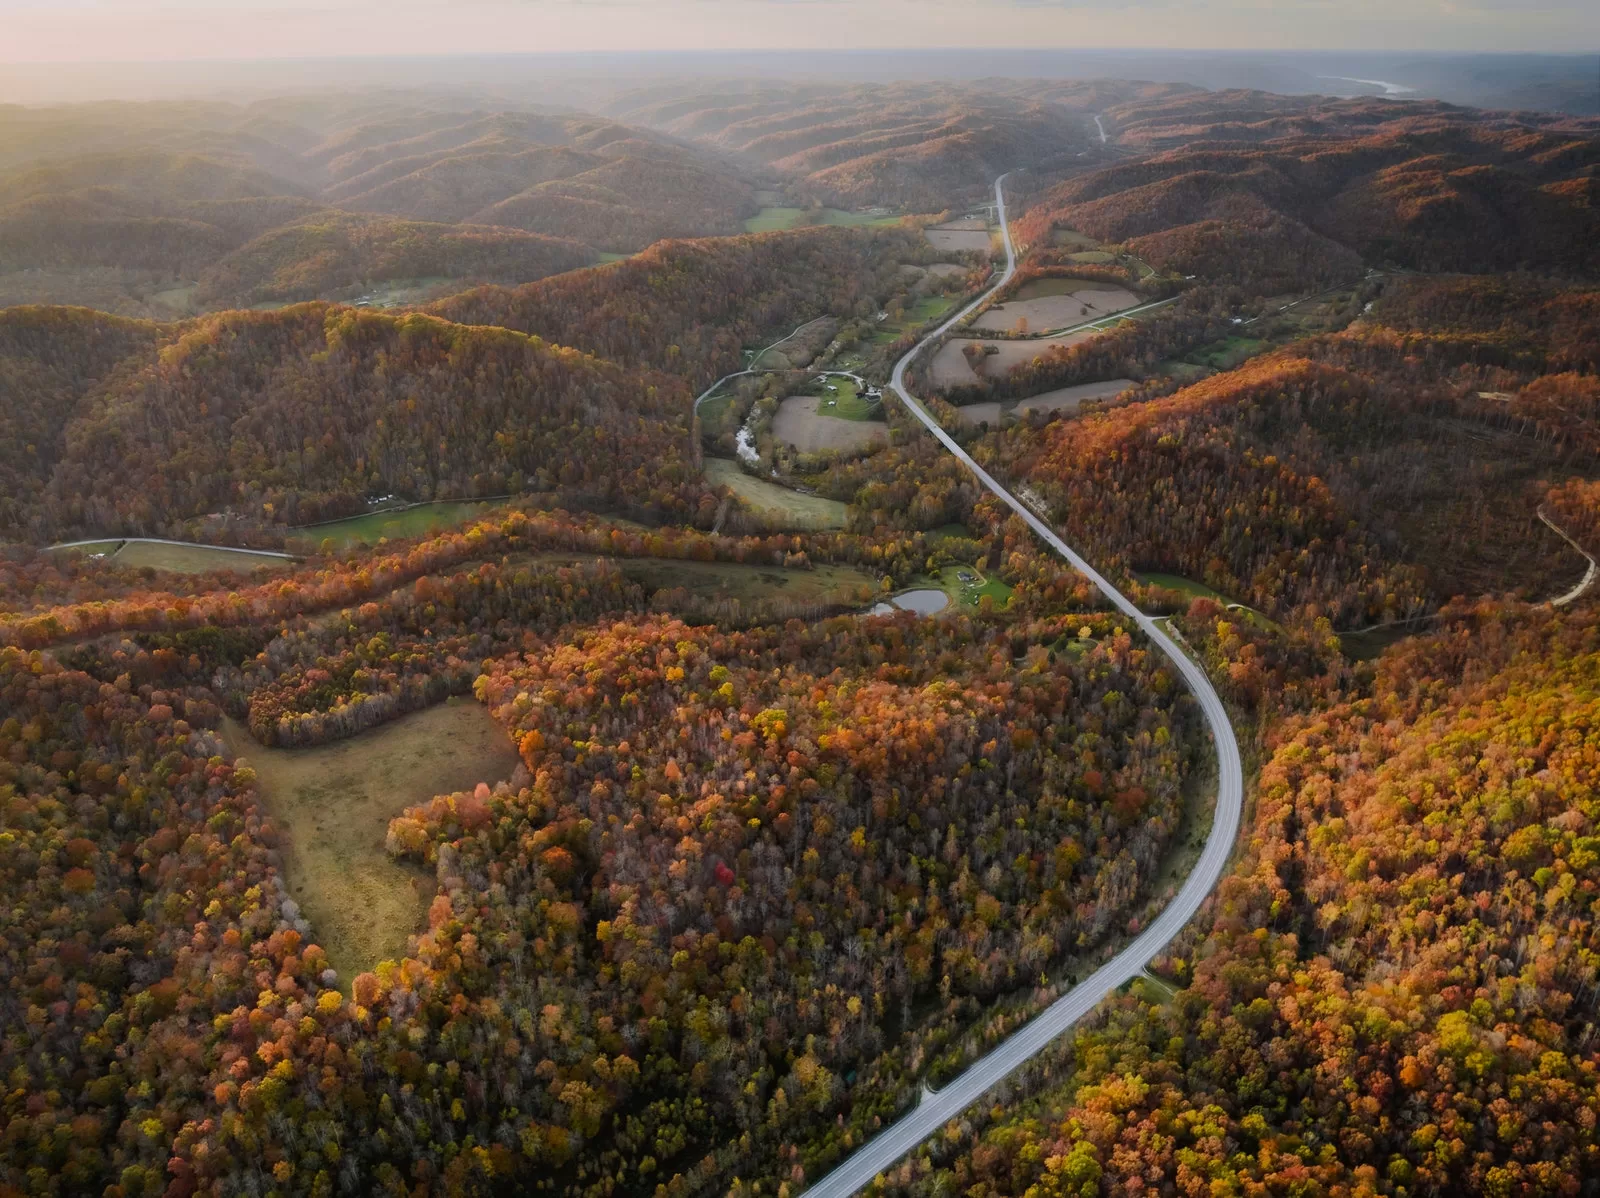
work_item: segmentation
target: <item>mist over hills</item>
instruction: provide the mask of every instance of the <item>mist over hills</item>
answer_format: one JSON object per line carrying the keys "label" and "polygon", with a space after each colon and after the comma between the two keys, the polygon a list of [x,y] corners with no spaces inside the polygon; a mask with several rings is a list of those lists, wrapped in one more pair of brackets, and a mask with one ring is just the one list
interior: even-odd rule
{"label": "mist over hills", "polygon": [[332,79],[347,89],[424,88],[498,97],[501,103],[543,102],[599,111],[618,93],[653,83],[697,79],[712,87],[729,80],[873,82],[934,79],[966,84],[987,78],[1072,80],[1133,79],[1217,89],[1252,88],[1286,94],[1377,95],[1397,86],[1401,94],[1487,108],[1561,111],[1576,115],[1600,114],[1600,86],[1591,45],[1567,54],[1421,53],[1410,51],[1251,51],[1151,49],[973,48],[902,50],[832,48],[826,52],[774,50],[486,55],[159,63],[9,64],[0,85],[0,102],[55,103],[95,99],[254,98],[291,92],[324,92]]}

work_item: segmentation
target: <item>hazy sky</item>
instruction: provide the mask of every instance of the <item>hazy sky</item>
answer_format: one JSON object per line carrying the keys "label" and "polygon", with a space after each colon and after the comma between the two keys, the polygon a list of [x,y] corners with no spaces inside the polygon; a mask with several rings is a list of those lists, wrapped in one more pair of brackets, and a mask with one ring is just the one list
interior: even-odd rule
{"label": "hazy sky", "polygon": [[1600,0],[1023,0],[0,0],[0,61],[35,62],[608,50],[858,47],[1079,47],[1573,51],[1600,49]]}

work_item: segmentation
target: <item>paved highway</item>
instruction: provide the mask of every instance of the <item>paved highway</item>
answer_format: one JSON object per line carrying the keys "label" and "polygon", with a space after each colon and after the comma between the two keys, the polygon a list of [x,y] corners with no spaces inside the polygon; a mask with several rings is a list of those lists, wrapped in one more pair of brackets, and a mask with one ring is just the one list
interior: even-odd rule
{"label": "paved highway", "polygon": [[973,461],[906,390],[905,367],[921,348],[959,322],[1015,274],[1016,258],[1006,219],[1002,176],[996,183],[996,198],[1007,250],[1007,268],[992,288],[936,331],[895,366],[891,386],[923,424],[995,494],[1020,515],[1044,541],[1090,580],[1169,657],[1199,702],[1218,756],[1218,795],[1210,834],[1200,857],[1174,900],[1147,928],[1111,960],[936,1093],[925,1095],[918,1107],[881,1132],[805,1191],[807,1198],[844,1198],[857,1192],[935,1133],[1096,1007],[1102,999],[1140,973],[1189,922],[1224,873],[1243,811],[1243,771],[1237,743],[1222,701],[1203,672],[1166,633],[1056,535],[1052,529]]}

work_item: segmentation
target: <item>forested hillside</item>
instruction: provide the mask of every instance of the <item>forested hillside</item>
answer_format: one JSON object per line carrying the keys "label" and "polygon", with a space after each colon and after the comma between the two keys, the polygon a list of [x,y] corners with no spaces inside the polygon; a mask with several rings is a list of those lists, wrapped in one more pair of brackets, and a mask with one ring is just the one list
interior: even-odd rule
{"label": "forested hillside", "polygon": [[[1256,234],[1287,240],[1279,252],[1328,255],[1337,251],[1319,243],[1329,238],[1371,262],[1429,271],[1540,268],[1591,275],[1599,268],[1600,223],[1592,198],[1600,142],[1582,121],[1534,131],[1518,123],[1484,121],[1444,106],[1419,114],[1412,106],[1355,101],[1302,108],[1305,119],[1246,138],[1235,128],[1180,128],[1182,146],[1063,183],[1017,225],[1024,243],[1047,244],[1055,227],[1069,227],[1113,243],[1127,241],[1159,267],[1188,272],[1236,251],[1249,259],[1267,252]],[[1213,121],[1228,114],[1207,111]],[[1328,136],[1331,124],[1344,136]]]}
{"label": "forested hillside", "polygon": [[85,303],[127,315],[158,318],[277,301],[354,298],[376,285],[523,283],[594,261],[596,251],[635,252],[662,238],[736,233],[759,206],[742,171],[717,154],[602,118],[477,109],[449,96],[312,96],[251,104],[68,106],[0,112],[0,304],[30,302]]}
{"label": "forested hillside", "polygon": [[[695,477],[687,390],[671,376],[642,374],[507,330],[463,327],[424,316],[399,317],[312,304],[272,313],[232,313],[161,331],[71,310],[14,309],[8,326],[17,345],[12,385],[35,405],[31,423],[14,426],[16,484],[7,508],[12,532],[40,538],[79,528],[102,534],[155,531],[192,516],[233,507],[271,523],[298,524],[359,509],[365,496],[401,492],[418,497],[496,495],[519,490],[560,491],[686,516],[696,511],[703,486]],[[127,487],[124,464],[143,462],[140,487]]]}
{"label": "forested hillside", "polygon": [[892,1177],[891,1192],[1137,1194],[1164,1187],[1335,1193],[1579,1193],[1600,1168],[1593,1013],[1595,760],[1600,748],[1600,627],[1593,606],[1566,616],[1522,607],[1464,606],[1433,636],[1389,653],[1361,683],[1329,696],[1324,709],[1271,724],[1244,861],[1219,892],[1201,933],[1162,963],[1181,983],[1171,1003],[1124,998],[1076,1040],[1068,1085],[994,1122],[931,1169],[914,1165]]}
{"label": "forested hillside", "polygon": [[[1105,616],[759,623],[724,630],[647,612],[613,567],[462,560],[560,543],[624,543],[619,533],[517,516],[416,551],[437,569],[394,591],[389,560],[351,563],[341,589],[320,578],[231,597],[248,608],[269,599],[296,628],[129,632],[35,661],[11,648],[0,661],[5,706],[6,890],[31,917],[18,930],[20,1020],[0,1040],[14,1094],[51,1092],[42,1104],[8,1100],[5,1169],[35,1161],[72,1186],[148,1187],[173,1174],[206,1188],[254,1185],[267,1176],[298,1190],[424,1175],[458,1186],[544,1176],[580,1186],[674,1175],[726,1183],[742,1161],[836,1138],[835,1113],[858,1089],[864,1101],[942,1047],[986,997],[1014,991],[1066,949],[1096,944],[1124,920],[1177,825],[1191,720],[1167,670]],[[432,655],[441,685],[464,654],[489,654],[473,689],[518,746],[522,765],[502,784],[433,800],[390,823],[390,852],[424,864],[441,886],[412,957],[354,978],[336,978],[280,880],[274,826],[253,791],[254,774],[218,755],[219,706],[294,692],[335,736],[347,701],[315,686],[321,670],[351,681]],[[319,610],[365,585],[373,599],[332,619],[298,620]],[[725,541],[683,537],[678,552],[700,558],[726,551]],[[888,560],[885,543],[817,547]],[[147,599],[201,613],[213,597]],[[1088,638],[1077,653],[1045,654],[1064,634]],[[405,645],[387,661],[370,646]]]}
{"label": "forested hillside", "polygon": [[493,324],[525,332],[633,366],[656,368],[704,382],[744,365],[738,352],[772,330],[787,332],[802,321],[825,313],[870,316],[900,281],[899,267],[908,259],[934,256],[917,235],[906,231],[817,228],[788,233],[664,243],[624,262],[515,289],[483,288],[431,305],[430,312],[463,324]]}
{"label": "forested hillside", "polygon": [[[1066,993],[1152,925],[1216,833],[1214,747],[1175,665],[916,418],[888,384],[894,363],[997,276],[982,204],[1003,170],[1024,258],[973,328],[940,333],[909,379],[948,434],[1170,634],[1213,679],[1247,759],[1246,821],[1222,884],[1144,976],[917,1149],[870,1190],[939,1197],[1585,1195],[1600,1172],[1594,914],[1600,749],[1600,322],[1592,124],[1386,100],[1337,101],[1109,80],[860,85],[644,79],[584,89],[607,115],[516,108],[467,93],[308,93],[249,102],[0,109],[0,294],[81,295],[104,307],[0,306],[0,1128],[0,1198],[532,1194],[579,1198],[792,1198]],[[744,233],[758,208],[841,224]],[[895,225],[823,205],[925,209]]]}
{"label": "forested hillside", "polygon": [[[1536,518],[1552,484],[1594,472],[1598,292],[1515,278],[1395,279],[1367,317],[1343,333],[1313,337],[1172,394],[1036,430],[1022,423],[994,448],[998,460],[1037,489],[1073,537],[1099,560],[1196,578],[1241,602],[1278,614],[1311,608],[1343,628],[1405,619],[1432,602],[1489,591],[1555,595],[1572,555],[1566,545]],[[1091,344],[1059,356],[1065,368],[1088,353]]]}

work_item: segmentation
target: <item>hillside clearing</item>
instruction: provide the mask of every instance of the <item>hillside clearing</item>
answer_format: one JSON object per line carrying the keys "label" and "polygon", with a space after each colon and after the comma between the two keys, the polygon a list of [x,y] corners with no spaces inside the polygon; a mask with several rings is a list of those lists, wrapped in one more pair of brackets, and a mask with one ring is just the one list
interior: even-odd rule
{"label": "hillside clearing", "polygon": [[994,401],[964,406],[959,410],[966,423],[975,426],[985,420],[994,426],[1005,412],[1021,417],[1033,412],[1068,411],[1075,410],[1086,401],[1113,397],[1136,385],[1132,379],[1119,378],[1102,382],[1091,383],[1053,390],[1023,400],[1002,402]]}
{"label": "hillside clearing", "polygon": [[732,460],[708,457],[704,464],[705,477],[714,485],[729,487],[739,499],[775,528],[820,530],[844,528],[846,521],[846,504],[818,496],[806,495],[747,474]]}
{"label": "hillside clearing", "polygon": [[290,560],[241,550],[194,544],[174,544],[156,541],[129,540],[111,557],[116,564],[135,568],[146,567],[175,573],[196,574],[220,570],[233,570],[247,573],[262,568],[281,570],[294,565]]}
{"label": "hillside clearing", "polygon": [[330,539],[338,549],[357,544],[375,544],[384,539],[399,539],[417,537],[458,526],[492,506],[486,501],[440,501],[397,510],[374,512],[340,521],[298,529],[295,534],[319,545]]}
{"label": "hillside clearing", "polygon": [[243,727],[230,721],[223,726],[228,747],[255,770],[261,799],[282,832],[286,879],[291,893],[312,925],[311,939],[324,947],[346,990],[354,976],[382,961],[402,958],[435,892],[435,881],[422,871],[396,862],[384,849],[389,822],[408,808],[434,797],[508,779],[520,761],[506,733],[481,705],[469,699],[453,699],[343,741],[308,749],[268,749],[256,744]]}

